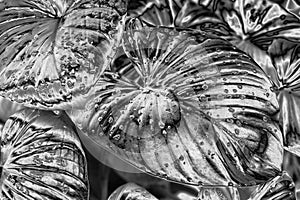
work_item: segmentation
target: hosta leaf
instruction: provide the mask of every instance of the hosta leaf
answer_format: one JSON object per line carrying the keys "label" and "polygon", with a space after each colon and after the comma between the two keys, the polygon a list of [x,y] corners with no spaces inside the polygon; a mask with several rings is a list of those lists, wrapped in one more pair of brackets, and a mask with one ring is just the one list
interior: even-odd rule
{"label": "hosta leaf", "polygon": [[200,187],[198,196],[197,200],[240,200],[239,192],[238,192],[237,188],[231,187],[223,187],[216,188],[218,187],[212,188],[208,188]]}
{"label": "hosta leaf", "polygon": [[151,174],[170,180],[197,185],[253,185],[264,182],[281,172],[282,156],[282,138],[281,133],[276,124],[272,121],[271,116],[278,111],[278,104],[275,93],[271,91],[272,85],[264,73],[250,57],[230,45],[227,41],[207,35],[203,32],[195,31],[180,31],[164,28],[150,28],[142,27],[132,19],[128,24],[123,40],[125,52],[132,62],[116,72],[108,72],[99,80],[95,96],[87,105],[85,109],[72,116],[73,120],[90,139],[105,147],[137,167]]}
{"label": "hosta leaf", "polygon": [[300,156],[300,99],[299,95],[300,81],[300,47],[298,43],[293,43],[286,40],[279,39],[273,42],[269,49],[269,53],[271,54],[272,60],[275,67],[270,73],[272,80],[276,83],[277,89],[277,93],[280,106],[279,121],[283,131],[284,137],[284,144],[286,147],[286,149]]}
{"label": "hosta leaf", "polygon": [[120,187],[113,192],[108,199],[109,200],[157,200],[157,198],[155,197],[143,188],[137,185],[132,183],[128,183]]}
{"label": "hosta leaf", "polygon": [[129,14],[140,18],[145,24],[154,26],[159,25],[177,27],[184,27],[198,29],[218,35],[226,39],[236,46],[250,55],[266,71],[273,66],[270,58],[266,51],[271,42],[275,39],[281,37],[285,37],[294,42],[299,42],[300,21],[297,3],[293,1],[283,1],[281,6],[276,1],[264,0],[246,0],[230,1],[224,0],[216,1],[212,0],[204,1],[190,1],[168,0],[163,1],[147,0],[138,0],[140,1],[129,2]]}
{"label": "hosta leaf", "polygon": [[249,199],[250,200],[296,200],[295,193],[295,186],[290,176],[285,172],[280,176],[278,176],[266,183],[260,186],[254,191]]}
{"label": "hosta leaf", "polygon": [[194,1],[168,0],[157,1],[155,0],[138,0],[136,1],[129,1],[128,10],[128,14],[133,17],[137,17],[145,24],[149,26],[183,27],[190,28],[199,29],[219,35],[228,35],[230,30],[226,23],[225,23],[216,15],[210,9],[206,2],[201,2],[201,3]]}
{"label": "hosta leaf", "polygon": [[54,109],[61,108],[66,109],[72,107],[81,106],[91,89],[97,78],[109,64],[111,58],[114,54],[114,50],[119,40],[121,32],[121,25],[120,20],[125,11],[125,4],[123,0],[117,0],[113,1],[107,0],[102,1],[98,0],[87,1],[85,0],[20,0],[16,1],[6,0],[1,0],[0,6],[0,94],[18,102],[32,106],[45,109]]}
{"label": "hosta leaf", "polygon": [[76,132],[72,123],[63,113],[56,115],[50,112],[26,109],[16,113],[9,118],[6,123],[1,134],[1,180],[0,178],[1,190],[0,195],[1,199],[6,199],[51,200],[72,200],[76,199],[84,200],[88,198],[87,162]]}
{"label": "hosta leaf", "polygon": [[273,40],[280,37],[285,37],[292,41],[296,42],[300,41],[299,33],[300,29],[300,23],[299,18],[289,12],[276,3],[268,0],[259,0],[225,1],[221,0],[218,5],[218,9],[214,12],[231,28],[231,36],[224,36],[235,45],[247,53],[262,67],[266,70],[272,66],[269,56],[265,51]]}
{"label": "hosta leaf", "polygon": [[[78,130],[80,139],[84,146],[92,156],[103,164],[115,170],[118,170],[122,172],[135,173],[143,173],[139,170],[133,166],[121,159],[116,155],[109,151],[105,148],[103,147],[99,147],[99,144],[92,140],[86,135],[81,133],[81,129],[76,129]],[[82,113],[74,110],[70,111],[67,111],[67,112],[71,118],[77,117]]]}

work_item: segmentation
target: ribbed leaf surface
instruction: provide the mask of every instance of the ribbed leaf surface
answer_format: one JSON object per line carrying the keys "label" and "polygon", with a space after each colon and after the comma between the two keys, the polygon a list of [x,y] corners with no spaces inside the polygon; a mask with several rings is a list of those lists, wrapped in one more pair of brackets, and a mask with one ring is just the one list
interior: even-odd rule
{"label": "ribbed leaf surface", "polygon": [[293,181],[289,175],[285,172],[282,172],[284,173],[279,176],[278,176],[266,183],[260,186],[254,191],[249,199],[250,200],[296,200],[295,193],[295,185]]}
{"label": "ribbed leaf surface", "polygon": [[121,0],[117,1],[81,0],[20,0],[16,1],[6,0],[0,1],[0,94],[18,102],[39,108],[48,109],[66,108],[81,106],[82,102],[88,93],[98,77],[108,65],[114,53],[115,47],[118,43],[120,36],[121,29],[120,20],[125,11],[125,3]]}
{"label": "ribbed leaf surface", "polygon": [[124,65],[119,64],[117,72],[108,72],[99,80],[95,96],[87,105],[85,110],[77,111],[70,115],[74,121],[91,140],[108,149],[139,168],[154,175],[171,180],[196,185],[251,185],[263,182],[275,176],[281,171],[282,155],[282,135],[276,124],[272,121],[271,116],[279,110],[276,95],[272,91],[273,86],[262,70],[255,63],[251,58],[235,48],[225,41],[197,31],[180,31],[164,28],[152,28],[140,27],[140,24],[131,21],[128,25],[123,41],[125,51],[130,60]]}
{"label": "ribbed leaf surface", "polygon": [[50,112],[25,109],[11,116],[7,121],[1,133],[1,158],[0,162],[2,170],[0,182],[0,199],[15,200],[27,199],[30,200],[88,200],[87,164],[85,156],[79,140],[74,129],[74,125],[68,121],[64,114],[58,115]]}

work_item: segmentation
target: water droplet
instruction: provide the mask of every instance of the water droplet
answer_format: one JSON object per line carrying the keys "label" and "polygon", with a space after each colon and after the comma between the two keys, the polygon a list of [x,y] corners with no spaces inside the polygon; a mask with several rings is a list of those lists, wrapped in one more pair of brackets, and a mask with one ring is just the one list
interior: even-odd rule
{"label": "water droplet", "polygon": [[165,123],[161,121],[159,121],[159,126],[162,130],[165,126]]}
{"label": "water droplet", "polygon": [[264,116],[263,115],[263,120],[264,122],[268,122],[268,117]]}
{"label": "water droplet", "polygon": [[179,158],[179,160],[183,161],[184,159],[185,158],[181,155]]}
{"label": "water droplet", "polygon": [[165,137],[167,135],[167,131],[165,130],[163,130],[162,133]]}
{"label": "water droplet", "polygon": [[231,107],[228,108],[229,112],[234,112],[235,110]]}
{"label": "water droplet", "polygon": [[121,135],[119,134],[117,134],[113,136],[113,139],[118,141],[119,139],[120,141]]}
{"label": "water droplet", "polygon": [[111,115],[108,120],[108,123],[113,123],[114,119]]}
{"label": "water droplet", "polygon": [[265,94],[267,98],[268,97],[269,97],[270,94],[268,92]]}
{"label": "water droplet", "polygon": [[205,90],[209,89],[208,88],[208,86],[209,85],[206,84],[202,85],[202,88]]}
{"label": "water droplet", "polygon": [[235,129],[235,133],[238,135],[240,132],[240,130],[239,129]]}

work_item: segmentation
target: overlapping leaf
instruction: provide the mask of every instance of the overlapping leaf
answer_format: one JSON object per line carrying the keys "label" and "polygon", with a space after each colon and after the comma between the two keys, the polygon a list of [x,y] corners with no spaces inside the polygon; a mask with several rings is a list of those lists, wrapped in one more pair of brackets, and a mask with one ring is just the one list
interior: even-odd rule
{"label": "overlapping leaf", "polygon": [[[228,1],[224,0],[218,1],[213,0],[205,1],[184,1],[174,0],[156,1],[146,0],[140,1],[129,2],[129,12],[132,16],[139,17],[145,24],[152,25],[172,26],[179,27],[185,27],[197,29],[216,34],[228,40],[239,48],[247,53],[261,66],[265,69],[272,68],[272,63],[269,56],[266,51],[272,40],[281,37],[286,37],[291,41],[300,42],[299,34],[300,28],[300,22],[297,9],[297,3],[293,1],[284,1],[281,6],[276,1],[264,0],[248,0]],[[133,9],[130,5],[138,7]]]}
{"label": "overlapping leaf", "polygon": [[270,47],[269,52],[271,55],[274,66],[274,68],[270,69],[269,73],[272,79],[276,84],[277,88],[277,93],[280,106],[279,120],[284,136],[284,144],[289,151],[296,153],[299,157],[300,153],[299,145],[300,143],[300,100],[299,96],[300,80],[300,49],[298,43],[288,42],[287,40],[279,39],[274,41]]}
{"label": "overlapping leaf", "polygon": [[1,161],[0,198],[10,200],[16,199],[41,200],[59,200],[88,200],[88,194],[87,165],[86,159],[79,140],[74,128],[74,126],[64,114],[58,115],[50,112],[25,109],[11,116],[7,121],[1,133]]}
{"label": "overlapping leaf", "polygon": [[0,94],[13,100],[32,106],[45,109],[54,109],[61,108],[65,109],[82,105],[86,97],[91,90],[92,85],[96,82],[97,78],[108,66],[114,53],[115,47],[119,41],[122,28],[120,24],[120,20],[126,9],[125,1],[121,0],[112,1],[108,0],[101,1],[97,0],[88,1],[84,0],[73,0],[69,1],[63,0],[20,0],[16,1],[4,0],[0,2]]}
{"label": "overlapping leaf", "polygon": [[100,145],[105,147],[142,170],[165,179],[196,185],[254,185],[266,181],[275,176],[281,171],[282,156],[282,138],[280,130],[270,117],[279,110],[276,96],[272,91],[273,86],[262,70],[254,62],[251,58],[235,48],[224,40],[213,37],[197,31],[180,31],[164,28],[151,28],[143,27],[133,21],[129,22],[123,41],[125,52],[131,61],[115,72],[108,72],[98,81],[98,88],[93,99],[89,103],[84,110],[78,111],[72,118],[85,134]]}
{"label": "overlapping leaf", "polygon": [[254,191],[249,199],[250,200],[296,200],[295,193],[295,186],[292,179],[291,178],[286,172],[283,172],[283,174],[279,176],[278,176],[266,183],[260,186]]}
{"label": "overlapping leaf", "polygon": [[219,35],[228,35],[230,30],[226,23],[223,22],[212,10],[210,4],[213,4],[213,2],[201,2],[201,5],[199,2],[188,0],[189,1],[175,0],[164,0],[160,1],[152,0],[139,0],[137,1],[129,1],[128,10],[128,14],[133,17],[137,17],[145,24],[149,26],[159,26],[187,28],[199,29]]}
{"label": "overlapping leaf", "polygon": [[115,190],[113,194],[112,193],[108,200],[157,200],[157,198],[155,197],[143,188],[135,184],[129,183],[122,186]]}

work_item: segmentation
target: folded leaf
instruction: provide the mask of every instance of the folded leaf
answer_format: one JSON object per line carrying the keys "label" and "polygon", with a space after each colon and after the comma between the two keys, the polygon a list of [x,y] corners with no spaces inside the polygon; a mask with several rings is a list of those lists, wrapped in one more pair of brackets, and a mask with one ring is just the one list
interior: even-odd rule
{"label": "folded leaf", "polygon": [[122,27],[120,22],[121,18],[125,11],[126,5],[123,0],[110,1],[108,0],[101,1],[97,0],[88,1],[84,0],[72,0],[68,1],[64,0],[19,0],[17,1],[5,0],[0,1],[0,95],[7,97],[15,101],[39,108],[48,109],[68,108],[81,106],[99,76],[108,66],[114,53],[115,49],[121,36]]}
{"label": "folded leaf", "polygon": [[108,199],[109,200],[157,200],[157,198],[152,195],[147,191],[143,188],[137,185],[132,183],[129,183],[122,186],[121,186],[112,193]]}
{"label": "folded leaf", "polygon": [[51,112],[26,109],[13,114],[7,121],[1,133],[1,156],[0,163],[1,167],[0,192],[0,198],[10,200],[14,199],[43,200],[76,200],[88,200],[88,195],[87,162],[79,140],[73,125],[65,114],[61,113],[57,115]]}
{"label": "folded leaf", "polygon": [[290,176],[285,172],[280,176],[276,177],[268,182],[260,186],[254,191],[249,199],[250,200],[296,200],[295,193],[295,186]]}
{"label": "folded leaf", "polygon": [[299,95],[300,87],[300,47],[298,43],[290,42],[286,40],[279,39],[274,41],[270,47],[269,52],[271,56],[274,67],[270,72],[271,78],[277,86],[277,93],[280,107],[279,120],[284,136],[284,144],[287,150],[300,156],[300,99]]}
{"label": "folded leaf", "polygon": [[93,141],[104,147],[142,170],[159,177],[174,181],[196,185],[227,185],[232,186],[253,185],[264,182],[277,175],[281,170],[283,148],[281,132],[271,118],[274,113],[278,112],[278,104],[275,93],[271,91],[273,86],[262,70],[255,63],[250,57],[230,45],[227,41],[208,35],[204,32],[141,27],[140,23],[133,20],[129,22],[123,38],[124,49],[131,62],[115,72],[106,72],[97,84],[97,91],[84,110],[79,111],[71,117],[78,127]]}

